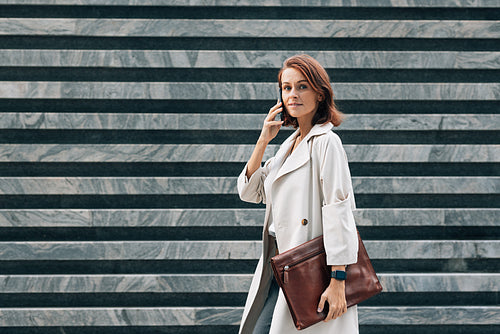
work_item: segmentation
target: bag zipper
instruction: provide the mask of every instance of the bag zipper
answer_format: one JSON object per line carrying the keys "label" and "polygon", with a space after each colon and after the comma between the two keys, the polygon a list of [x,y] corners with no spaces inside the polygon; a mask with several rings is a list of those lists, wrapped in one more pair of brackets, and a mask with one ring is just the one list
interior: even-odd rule
{"label": "bag zipper", "polygon": [[285,265],[283,269],[284,273],[284,277],[283,281],[285,285],[286,284],[288,283],[288,272],[290,268],[310,258],[320,254],[324,251],[323,250],[319,250],[308,255],[295,261],[288,265]]}

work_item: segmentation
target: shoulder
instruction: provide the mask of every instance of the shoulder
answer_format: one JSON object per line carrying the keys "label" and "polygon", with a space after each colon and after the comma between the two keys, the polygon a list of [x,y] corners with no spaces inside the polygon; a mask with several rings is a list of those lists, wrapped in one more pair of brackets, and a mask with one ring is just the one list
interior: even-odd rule
{"label": "shoulder", "polygon": [[341,153],[343,150],[342,142],[340,138],[337,134],[332,131],[328,131],[324,133],[313,138],[313,149],[323,153],[329,152],[337,152]]}

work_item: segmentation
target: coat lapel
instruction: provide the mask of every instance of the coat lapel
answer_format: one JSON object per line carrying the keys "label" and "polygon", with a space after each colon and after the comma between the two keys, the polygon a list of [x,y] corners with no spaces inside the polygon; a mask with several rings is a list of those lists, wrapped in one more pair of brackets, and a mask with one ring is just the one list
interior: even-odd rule
{"label": "coat lapel", "polygon": [[[314,125],[310,132],[306,136],[299,144],[289,157],[286,160],[278,171],[273,183],[281,177],[299,168],[308,162],[310,158],[310,155],[308,141],[314,136],[323,134],[331,130],[333,126],[331,123],[326,123],[321,125],[318,124]],[[294,140],[298,135],[299,131],[297,130],[284,142],[280,150],[281,154],[279,161],[281,162],[285,157],[287,153],[290,149],[294,142]]]}

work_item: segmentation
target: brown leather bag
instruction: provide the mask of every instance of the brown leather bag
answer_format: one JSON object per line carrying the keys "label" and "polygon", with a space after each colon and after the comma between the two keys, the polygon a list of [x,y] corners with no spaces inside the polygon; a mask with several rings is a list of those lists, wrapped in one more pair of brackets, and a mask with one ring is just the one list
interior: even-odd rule
{"label": "brown leather bag", "polygon": [[[326,255],[323,243],[323,235],[273,257],[271,263],[275,277],[284,294],[296,327],[299,331],[325,319],[328,313],[328,302],[321,313],[316,312],[321,295],[330,283],[330,275],[331,269],[326,263]],[[348,307],[355,305],[377,294],[382,291],[382,287],[377,277],[362,241],[358,233],[359,246],[357,263],[347,266],[346,273],[345,294]]]}

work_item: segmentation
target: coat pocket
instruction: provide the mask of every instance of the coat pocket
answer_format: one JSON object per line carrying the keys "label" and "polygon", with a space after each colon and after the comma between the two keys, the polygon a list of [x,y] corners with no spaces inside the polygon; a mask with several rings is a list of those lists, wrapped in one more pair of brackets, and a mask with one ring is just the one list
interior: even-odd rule
{"label": "coat pocket", "polygon": [[358,243],[356,226],[352,210],[351,193],[342,201],[324,205],[322,208],[322,218],[324,241],[324,245],[327,257],[327,265],[346,265],[358,262],[357,261]]}

